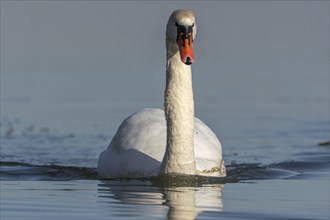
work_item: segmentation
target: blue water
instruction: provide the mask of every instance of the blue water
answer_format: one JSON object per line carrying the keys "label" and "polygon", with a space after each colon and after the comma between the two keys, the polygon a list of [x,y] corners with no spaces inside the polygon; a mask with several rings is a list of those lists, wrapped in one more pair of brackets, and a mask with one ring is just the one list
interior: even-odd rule
{"label": "blue water", "polygon": [[0,159],[1,183],[0,219],[234,219],[329,219],[330,157],[330,144],[318,144],[329,140],[329,3],[325,1],[266,2],[212,1],[207,3],[197,2],[188,2],[198,17],[199,34],[194,42],[196,62],[193,66],[193,79],[196,116],[208,124],[221,140],[228,176],[224,178],[180,177],[165,177],[134,180],[128,179],[102,180],[98,178],[96,169],[98,156],[108,145],[122,120],[132,113],[146,107],[162,107],[165,78],[164,25],[169,13],[175,8],[187,6],[187,2],[164,3],[138,2],[65,2],[61,1],[37,2],[6,2],[1,2],[1,105],[0,135],[1,151]]}
{"label": "blue water", "polygon": [[147,182],[137,181],[110,181],[106,182],[93,180],[85,181],[65,181],[29,181],[19,182],[5,181],[1,183],[2,192],[1,215],[2,219],[77,219],[162,219],[166,218],[171,219],[328,219],[328,198],[319,190],[311,190],[311,185],[315,188],[324,189],[328,188],[328,182],[319,180],[302,181],[298,180],[268,180],[224,185],[216,184],[197,187],[169,187],[163,188],[155,186]]}
{"label": "blue water", "polygon": [[318,146],[317,141],[327,139],[327,123],[310,122],[305,125],[309,129],[301,129],[302,122],[285,133],[278,132],[268,133],[259,128],[255,128],[248,133],[230,136],[224,139],[224,157],[226,162],[228,177],[224,178],[180,177],[170,177],[133,180],[99,180],[96,168],[98,155],[107,145],[112,135],[98,134],[52,134],[51,130],[27,127],[22,129],[23,133],[19,134],[15,127],[20,125],[20,122],[13,122],[12,127],[7,128],[1,138],[1,219],[55,219],[59,218],[72,219],[165,219],[307,219],[329,219],[329,173],[330,145]]}

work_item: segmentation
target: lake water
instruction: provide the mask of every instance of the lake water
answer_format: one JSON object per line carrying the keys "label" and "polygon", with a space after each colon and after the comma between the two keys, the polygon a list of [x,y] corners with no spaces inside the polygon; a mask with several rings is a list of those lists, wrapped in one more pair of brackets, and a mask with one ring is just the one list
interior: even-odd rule
{"label": "lake water", "polygon": [[[164,24],[172,9],[185,7],[186,2],[172,3],[130,2],[38,2],[6,2],[1,2],[1,153],[0,159],[1,183],[0,219],[7,219],[329,219],[330,157],[330,146],[318,144],[329,140],[329,3],[325,1],[265,2],[189,2],[199,19],[199,33],[195,41],[196,62],[193,68],[196,115],[212,128],[222,142],[228,178],[168,177],[133,180],[102,180],[97,177],[96,167],[99,154],[107,147],[121,121],[130,114],[144,107],[162,107],[165,82]],[[118,15],[126,14],[118,27]],[[131,59],[127,63],[127,53]],[[219,21],[214,27],[214,20]]]}

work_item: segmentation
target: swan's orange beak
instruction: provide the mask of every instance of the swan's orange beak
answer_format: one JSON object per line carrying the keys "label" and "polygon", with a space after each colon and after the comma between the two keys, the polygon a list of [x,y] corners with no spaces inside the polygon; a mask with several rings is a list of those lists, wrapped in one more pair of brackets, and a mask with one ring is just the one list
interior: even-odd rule
{"label": "swan's orange beak", "polygon": [[195,62],[194,61],[193,42],[193,36],[192,27],[194,26],[191,26],[187,28],[183,26],[178,26],[177,35],[177,42],[181,59],[181,61],[187,65],[190,65]]}

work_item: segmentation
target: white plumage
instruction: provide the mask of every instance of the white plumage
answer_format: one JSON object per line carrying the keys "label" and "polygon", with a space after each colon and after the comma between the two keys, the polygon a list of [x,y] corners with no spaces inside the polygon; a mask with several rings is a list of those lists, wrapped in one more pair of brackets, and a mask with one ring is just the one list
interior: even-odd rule
{"label": "white plumage", "polygon": [[[112,140],[107,150],[103,151],[99,159],[98,172],[101,177],[113,178],[128,177],[140,177],[157,176],[164,156],[166,145],[166,123],[163,109],[146,108],[133,114],[124,120],[120,126],[115,136]],[[223,163],[222,156],[222,150],[220,142],[216,136],[207,125],[197,118],[195,118],[194,144],[196,167],[198,174],[209,176],[223,176],[224,170],[219,170],[219,165]],[[213,167],[213,172],[210,172]]]}
{"label": "white plumage", "polygon": [[98,173],[101,178],[126,178],[147,177],[175,173],[192,175],[219,176],[225,176],[226,172],[222,156],[222,148],[220,142],[214,133],[200,120],[194,117],[194,103],[193,98],[191,65],[194,61],[193,46],[193,39],[196,35],[197,29],[195,22],[195,18],[192,12],[187,10],[177,10],[172,13],[167,24],[166,35],[167,62],[166,65],[166,84],[164,102],[165,110],[147,108],[133,114],[123,121],[109,146],[107,150],[103,151],[100,156],[98,162]]}

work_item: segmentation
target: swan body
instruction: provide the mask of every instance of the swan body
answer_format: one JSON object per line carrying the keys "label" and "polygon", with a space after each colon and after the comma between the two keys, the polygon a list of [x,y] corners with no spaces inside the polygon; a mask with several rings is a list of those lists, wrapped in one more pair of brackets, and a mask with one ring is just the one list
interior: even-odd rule
{"label": "swan body", "polygon": [[146,108],[133,114],[123,121],[119,127],[107,150],[103,151],[100,156],[98,162],[98,173],[101,178],[130,178],[147,177],[175,173],[180,174],[214,176],[225,176],[226,172],[222,155],[222,148],[219,140],[209,127],[205,125],[202,121],[194,117],[194,106],[192,84],[191,64],[194,62],[194,57],[192,45],[196,35],[197,27],[195,23],[195,18],[192,12],[188,10],[178,10],[173,12],[168,21],[166,32],[167,64],[166,62],[166,84],[164,102],[165,110]]}
{"label": "swan body", "polygon": [[[115,178],[134,177],[142,177],[157,176],[163,159],[166,147],[166,130],[167,132],[164,110],[153,108],[145,108],[133,114],[124,120],[118,129],[107,150],[102,152],[99,159],[98,172],[101,177]],[[221,156],[222,152],[221,144],[216,136],[209,127],[196,117],[194,120],[194,149],[197,174],[208,176],[223,176],[225,172],[224,163]]]}

